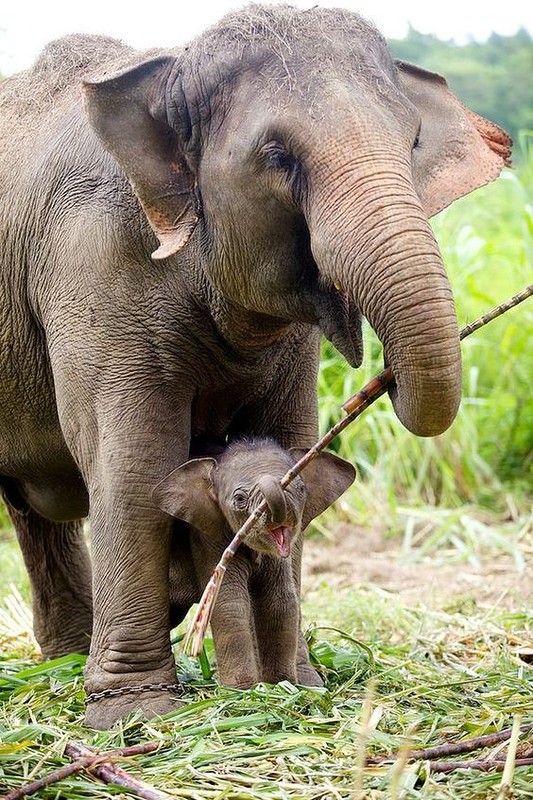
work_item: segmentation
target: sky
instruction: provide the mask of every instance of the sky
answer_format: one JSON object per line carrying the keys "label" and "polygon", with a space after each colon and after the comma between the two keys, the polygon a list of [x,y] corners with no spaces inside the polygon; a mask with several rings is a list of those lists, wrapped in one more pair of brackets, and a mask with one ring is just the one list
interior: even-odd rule
{"label": "sky", "polygon": [[[0,14],[0,73],[7,75],[29,66],[46,43],[59,36],[71,33],[96,33],[112,36],[140,49],[157,46],[168,47],[178,45],[190,39],[225,13],[245,4],[244,0],[161,0],[146,3],[120,0],[18,0],[8,0]],[[360,13],[374,22],[387,38],[403,38],[410,22],[420,33],[432,33],[443,39],[454,39],[458,44],[473,39],[484,41],[493,31],[502,35],[512,35],[522,26],[533,35],[533,3],[529,0],[504,0],[500,2],[475,3],[469,0],[355,0],[291,0],[292,5],[308,8],[318,4],[322,6],[341,6]]]}

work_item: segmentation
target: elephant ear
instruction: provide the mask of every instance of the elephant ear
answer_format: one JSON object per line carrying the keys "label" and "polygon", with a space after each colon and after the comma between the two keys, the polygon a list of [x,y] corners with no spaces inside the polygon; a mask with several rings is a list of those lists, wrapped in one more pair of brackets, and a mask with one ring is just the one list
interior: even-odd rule
{"label": "elephant ear", "polygon": [[[82,87],[87,115],[92,126],[104,147],[112,154],[128,178],[160,243],[160,247],[151,256],[156,259],[162,259],[176,253],[186,245],[199,219],[199,207],[195,176],[185,156],[183,131],[176,130],[170,126],[164,112],[167,87],[176,59],[169,56],[150,60],[104,80],[84,83]],[[177,112],[187,113],[184,107]]]}
{"label": "elephant ear", "polygon": [[212,473],[218,464],[213,458],[202,458],[188,461],[174,470],[155,487],[152,493],[152,498],[158,507],[168,514],[184,521],[207,534],[214,535],[218,533],[225,524],[225,520],[213,491]]}
{"label": "elephant ear", "polygon": [[[343,494],[356,479],[356,471],[352,464],[329,452],[321,452],[305,466],[301,474],[302,479],[307,489],[308,494],[302,518],[302,530],[304,530],[311,521],[325,510]],[[307,450],[298,448],[291,448],[290,453],[297,461],[306,454]]]}
{"label": "elephant ear", "polygon": [[469,110],[452,93],[441,76],[402,61],[396,61],[401,89],[417,108],[421,116],[419,147],[415,148],[413,156],[413,172],[415,185],[428,218],[432,216],[460,197],[496,178],[504,166],[510,166],[511,138],[500,127]]}

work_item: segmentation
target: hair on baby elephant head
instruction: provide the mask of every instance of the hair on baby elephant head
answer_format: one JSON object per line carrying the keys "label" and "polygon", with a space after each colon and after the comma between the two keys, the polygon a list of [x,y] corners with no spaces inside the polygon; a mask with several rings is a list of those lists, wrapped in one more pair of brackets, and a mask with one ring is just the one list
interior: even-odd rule
{"label": "hair on baby elephant head", "polygon": [[251,549],[285,559],[290,555],[292,543],[312,520],[332,504],[355,480],[355,470],[352,465],[333,454],[324,452],[317,455],[287,487],[282,488],[280,480],[306,451],[294,448],[286,451],[270,439],[244,439],[232,443],[217,457],[191,459],[172,472],[154,488],[153,497],[160,508],[169,514],[186,522],[206,534],[226,540],[241,527],[257,506],[265,499],[268,508],[246,539],[246,543]]}

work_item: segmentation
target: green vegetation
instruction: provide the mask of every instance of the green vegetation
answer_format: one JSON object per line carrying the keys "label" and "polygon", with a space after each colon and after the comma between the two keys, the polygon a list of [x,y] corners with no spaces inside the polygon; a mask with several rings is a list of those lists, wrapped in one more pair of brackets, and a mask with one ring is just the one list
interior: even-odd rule
{"label": "green vegetation", "polygon": [[457,45],[452,41],[443,41],[432,35],[423,35],[412,28],[403,40],[391,40],[389,44],[396,57],[417,64],[446,76],[449,86],[469,108],[497,123],[510,133],[514,141],[518,142],[519,130],[532,126],[533,114],[533,96],[530,79],[533,72],[533,43],[530,34],[523,28],[512,36],[491,35],[487,42],[473,41],[463,45]]}
{"label": "green vegetation", "polygon": [[[11,641],[7,622],[3,621],[0,691],[0,787],[12,790],[69,762],[62,752],[67,741],[81,741],[105,750],[146,741],[162,741],[159,752],[117,761],[128,773],[176,797],[197,800],[270,798],[277,800],[384,798],[494,799],[503,775],[462,769],[445,775],[430,772],[429,761],[404,765],[396,756],[407,740],[411,748],[480,736],[509,727],[518,712],[524,722],[533,721],[532,672],[516,657],[517,641],[533,624],[533,617],[525,613],[432,613],[425,609],[409,609],[391,595],[375,590],[333,592],[324,585],[320,593],[332,623],[350,618],[348,633],[310,629],[311,651],[326,680],[325,689],[303,689],[285,683],[275,687],[260,685],[248,691],[221,689],[184,655],[178,655],[178,670],[185,683],[185,706],[161,720],[145,723],[134,716],[113,731],[98,733],[83,728],[82,656],[73,656],[40,665],[31,660],[32,642],[17,619],[12,619]],[[113,797],[134,798],[130,792],[109,787],[87,773],[66,778],[38,793],[38,799],[101,800]],[[512,783],[514,798],[529,798],[533,768],[523,767],[516,769]],[[360,770],[363,754],[371,756],[390,754],[390,761]],[[505,757],[505,745],[470,754],[467,758]]]}

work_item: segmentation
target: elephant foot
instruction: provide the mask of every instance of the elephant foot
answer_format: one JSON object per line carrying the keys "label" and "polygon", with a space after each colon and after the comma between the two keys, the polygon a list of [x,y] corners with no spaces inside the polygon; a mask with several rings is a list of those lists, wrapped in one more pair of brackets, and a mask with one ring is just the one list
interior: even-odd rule
{"label": "elephant foot", "polygon": [[322,687],[324,683],[321,677],[315,669],[308,663],[307,664],[299,665],[297,672],[298,678],[297,682],[299,685],[313,687]]}
{"label": "elephant foot", "polygon": [[156,688],[150,689],[146,686],[134,687],[128,691],[121,688],[88,695],[84,722],[87,727],[100,730],[107,730],[116,722],[133,712],[139,712],[148,720],[174,711],[185,703],[176,697],[181,691],[181,687],[177,684],[173,686],[169,684],[165,689]]}

